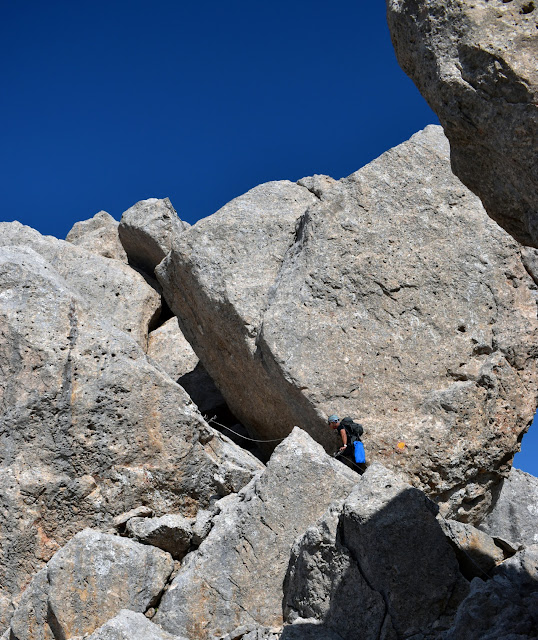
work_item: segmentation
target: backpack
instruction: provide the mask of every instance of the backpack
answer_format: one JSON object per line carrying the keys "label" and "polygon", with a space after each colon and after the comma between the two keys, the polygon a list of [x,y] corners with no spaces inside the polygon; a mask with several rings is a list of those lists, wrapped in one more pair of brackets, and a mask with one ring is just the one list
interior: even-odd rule
{"label": "backpack", "polygon": [[342,419],[340,425],[343,426],[350,437],[352,443],[359,441],[364,431],[362,425],[353,421],[351,417],[347,417]]}

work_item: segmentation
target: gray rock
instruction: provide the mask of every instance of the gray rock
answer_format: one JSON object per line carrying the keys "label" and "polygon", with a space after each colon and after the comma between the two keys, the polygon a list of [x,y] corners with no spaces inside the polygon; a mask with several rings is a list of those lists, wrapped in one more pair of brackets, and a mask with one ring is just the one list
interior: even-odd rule
{"label": "gray rock", "polygon": [[113,519],[113,525],[118,529],[123,529],[127,523],[131,518],[148,518],[153,517],[154,513],[152,509],[144,505],[141,505],[124,513],[120,514]]}
{"label": "gray rock", "polygon": [[[443,617],[452,615],[460,601],[468,594],[468,582],[461,576],[455,556],[435,517],[437,508],[422,492],[412,487],[380,465],[376,464],[369,467],[359,483],[344,503],[340,536],[340,541],[350,552],[370,588],[381,594],[386,605],[386,614],[390,619],[398,638],[407,638],[427,631]],[[362,627],[369,623],[364,611]]]}
{"label": "gray rock", "polygon": [[72,289],[81,295],[99,316],[133,337],[145,350],[147,346],[148,330],[161,311],[161,296],[145,280],[142,276],[127,265],[104,258],[72,244],[49,236],[43,236],[33,229],[16,222],[0,224],[0,246],[19,246],[31,248],[43,257],[66,281]]}
{"label": "gray rock", "polygon": [[284,585],[284,613],[286,622],[301,623],[301,631],[314,625],[328,633],[336,633],[343,638],[352,638],[360,631],[361,640],[388,640],[396,637],[387,614],[385,603],[380,593],[373,590],[362,575],[359,567],[346,547],[341,544],[338,533],[338,525],[342,510],[343,500],[332,505],[317,524],[310,526],[303,536],[296,541],[292,549],[288,572]]}
{"label": "gray rock", "polygon": [[537,106],[538,78],[536,55],[538,44],[536,28],[536,3],[528,0],[499,0],[472,2],[465,0],[387,0],[388,18],[392,39],[400,65],[413,80],[439,118],[450,141],[452,167],[460,179],[481,198],[489,214],[521,243],[538,247],[538,163],[535,156],[538,143],[538,113]]}
{"label": "gray rock", "polygon": [[123,213],[119,226],[119,236],[130,262],[151,275],[155,268],[169,252],[174,238],[191,225],[179,219],[176,212],[168,198],[161,199],[152,198],[140,201]]}
{"label": "gray rock", "polygon": [[142,543],[152,545],[170,553],[175,560],[181,560],[189,549],[193,535],[191,521],[179,514],[167,514],[158,518],[148,518],[138,517],[132,518],[127,522],[126,529],[128,535]]}
{"label": "gray rock", "polygon": [[538,625],[538,545],[533,545],[514,556],[499,566],[493,579],[485,582],[478,578],[472,580],[470,592],[459,608],[454,624],[443,636],[443,640],[520,640],[536,640]]}
{"label": "gray rock", "polygon": [[200,638],[225,635],[240,625],[282,626],[282,588],[293,540],[323,513],[331,501],[341,498],[349,492],[359,476],[324,453],[323,449],[300,429],[294,429],[292,433],[275,451],[264,473],[255,479],[236,496],[230,496],[213,523],[213,528],[198,550],[189,554],[169,590],[164,595],[154,620],[169,632]]}
{"label": "gray rock", "polygon": [[77,535],[64,547],[58,551],[32,581],[24,593],[11,621],[11,632],[16,640],[39,640],[47,638],[68,638],[91,633],[123,608],[143,612],[157,601],[175,565],[170,555],[153,547],[141,545],[131,540],[86,529]]}
{"label": "gray rock", "polygon": [[526,546],[538,543],[538,478],[513,467],[508,477],[503,483],[499,496],[491,513],[490,512],[478,527],[482,530],[492,536],[504,539],[517,545],[522,544]]}
{"label": "gray rock", "polygon": [[477,523],[490,509],[491,491],[509,469],[509,462],[536,409],[538,326],[532,280],[521,263],[519,245],[487,216],[479,200],[451,173],[448,144],[440,127],[428,127],[349,177],[319,191],[321,199],[302,186],[274,182],[255,188],[178,237],[170,254],[156,270],[168,303],[178,316],[180,327],[240,422],[263,440],[284,437],[294,424],[303,427],[329,451],[335,448],[339,437],[327,428],[326,417],[334,412],[359,419],[364,424],[367,459],[405,472],[410,482],[441,502],[445,516]]}
{"label": "gray rock", "polygon": [[137,613],[127,609],[122,609],[117,616],[107,622],[88,637],[87,640],[185,640],[177,636],[172,636],[150,621],[141,613]]}
{"label": "gray rock", "polygon": [[207,425],[183,390],[163,373],[152,366],[135,340],[95,316],[85,302],[41,256],[27,248],[0,248],[0,371],[9,372],[0,386],[0,601],[0,633],[5,629],[12,608],[10,602],[53,554],[83,527],[111,528],[114,517],[143,504],[160,514],[175,512],[194,517],[198,508],[207,508],[214,496],[234,492],[244,486],[264,465]]}
{"label": "gray rock", "polygon": [[66,237],[66,241],[76,245],[101,256],[127,263],[127,256],[119,238],[118,227],[118,223],[111,215],[104,211],[100,211],[94,217],[84,221],[77,222],[68,233]]}
{"label": "gray rock", "polygon": [[501,548],[495,544],[493,538],[471,525],[439,517],[438,522],[454,550],[461,570],[464,576],[469,580],[475,577],[488,578],[493,568],[504,560],[505,556]]}

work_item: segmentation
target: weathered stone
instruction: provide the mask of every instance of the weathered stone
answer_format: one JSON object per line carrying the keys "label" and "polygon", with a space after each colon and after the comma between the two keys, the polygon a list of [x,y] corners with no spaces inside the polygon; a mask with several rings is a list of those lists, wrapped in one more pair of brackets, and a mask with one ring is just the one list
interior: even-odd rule
{"label": "weathered stone", "polygon": [[533,545],[503,563],[496,569],[494,578],[485,582],[476,577],[472,582],[469,595],[462,603],[458,610],[457,616],[450,630],[443,636],[443,640],[475,640],[479,638],[483,640],[536,640],[538,625],[538,545]]}
{"label": "weathered stone", "polygon": [[152,509],[144,505],[141,505],[124,513],[120,514],[113,519],[113,526],[119,529],[125,528],[124,527],[131,518],[146,518],[151,517],[155,514]]}
{"label": "weathered stone", "polygon": [[538,247],[538,163],[535,156],[538,143],[538,74],[535,55],[538,49],[535,2],[526,0],[450,0],[387,0],[388,18],[392,39],[400,65],[413,80],[439,118],[451,145],[451,159],[454,172],[474,192],[481,198],[489,214],[520,242]]}
{"label": "weathered stone", "polygon": [[159,515],[175,511],[192,517],[199,508],[207,508],[213,496],[240,490],[263,465],[207,425],[183,390],[163,373],[153,367],[133,339],[100,319],[43,258],[30,249],[0,247],[0,371],[6,372],[0,391],[0,601],[0,633],[5,629],[11,609],[10,601],[61,545],[86,526],[110,529],[114,517],[143,503]]}
{"label": "weathered stone", "polygon": [[338,525],[342,510],[343,500],[332,505],[317,524],[310,526],[303,536],[296,541],[292,549],[288,572],[284,585],[284,614],[287,622],[315,623],[327,633],[334,632],[345,638],[352,638],[360,630],[361,640],[388,640],[396,637],[390,621],[386,616],[386,606],[381,594],[373,590],[367,583],[347,548],[341,544],[338,534]]}
{"label": "weathered stone", "polygon": [[157,270],[168,303],[179,318],[180,327],[223,394],[233,414],[256,435],[267,440],[285,436],[293,424],[300,425],[329,450],[338,440],[327,428],[326,416],[335,412],[357,418],[364,424],[367,459],[404,471],[412,483],[443,503],[443,515],[477,523],[489,509],[492,489],[508,471],[510,459],[519,448],[518,439],[532,419],[537,403],[536,355],[538,347],[536,305],[529,288],[532,282],[521,262],[518,244],[486,215],[480,202],[450,171],[448,143],[440,128],[432,125],[354,174],[320,190],[321,200],[302,186],[274,182],[255,188],[177,237],[173,249]]}
{"label": "weathered stone", "polygon": [[11,632],[16,640],[42,640],[48,638],[68,638],[91,633],[123,608],[143,612],[157,601],[175,565],[170,555],[156,548],[139,544],[131,540],[86,529],[78,534],[64,547],[58,551],[32,581],[22,596],[21,603],[15,612],[11,621]]}
{"label": "weathered stone", "polygon": [[437,507],[420,491],[412,487],[380,465],[375,464],[368,469],[344,504],[340,536],[340,541],[350,552],[358,566],[361,574],[371,588],[381,594],[386,605],[386,614],[390,619],[398,638],[406,638],[426,631],[443,616],[450,616],[468,591],[468,583],[460,573],[456,558],[435,517]]}
{"label": "weathered stone", "polygon": [[155,546],[171,554],[174,559],[178,560],[182,559],[187,552],[190,546],[193,534],[191,521],[187,519],[179,514],[167,514],[158,518],[132,518],[127,522],[126,529],[128,535],[142,543]]}
{"label": "weathered stone", "polygon": [[161,305],[161,297],[145,280],[142,276],[127,265],[104,258],[72,244],[49,236],[43,236],[33,229],[16,222],[0,224],[0,246],[19,246],[31,248],[43,257],[66,281],[72,289],[80,294],[102,319],[106,320],[129,334],[146,350],[148,330],[160,313]]}
{"label": "weathered stone", "polygon": [[471,525],[439,517],[438,522],[454,550],[462,573],[469,581],[474,577],[487,578],[494,567],[503,561],[505,557],[503,552],[490,536]]}
{"label": "weathered stone", "polygon": [[169,252],[174,238],[191,225],[179,219],[176,212],[168,198],[161,199],[151,198],[140,201],[123,213],[119,226],[119,236],[130,262],[148,273],[152,274],[155,268]]}
{"label": "weathered stone", "polygon": [[169,632],[185,635],[192,639],[224,635],[242,624],[277,626],[282,624],[282,588],[293,540],[323,513],[330,502],[347,494],[359,476],[324,453],[323,449],[300,429],[294,429],[292,433],[275,451],[265,471],[236,496],[230,497],[214,521],[212,530],[197,551],[189,554],[170,588],[164,595],[154,620]]}
{"label": "weathered stone", "polygon": [[164,631],[159,627],[148,620],[143,614],[134,612],[128,609],[122,609],[117,616],[107,622],[88,637],[87,640],[185,640],[177,636],[172,636]]}
{"label": "weathered stone", "polygon": [[538,478],[513,467],[508,477],[504,481],[497,501],[491,513],[480,523],[479,528],[491,536],[497,537],[513,543],[527,546],[538,543]]}
{"label": "weathered stone", "polygon": [[94,217],[84,221],[77,222],[68,233],[66,237],[66,241],[76,245],[101,256],[127,263],[127,256],[119,238],[118,227],[118,223],[111,215],[104,211],[100,211]]}

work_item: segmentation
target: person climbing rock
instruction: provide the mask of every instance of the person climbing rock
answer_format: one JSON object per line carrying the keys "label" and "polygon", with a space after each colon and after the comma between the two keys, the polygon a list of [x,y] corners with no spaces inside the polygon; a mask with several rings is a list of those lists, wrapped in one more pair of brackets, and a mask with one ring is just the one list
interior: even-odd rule
{"label": "person climbing rock", "polygon": [[[351,458],[356,463],[365,464],[364,452],[364,448],[361,441],[361,437],[364,431],[361,424],[354,422],[352,418],[348,417],[341,419],[335,414],[328,416],[328,423],[331,428],[339,431],[342,444],[337,454]],[[355,448],[355,443],[359,443],[359,446]]]}

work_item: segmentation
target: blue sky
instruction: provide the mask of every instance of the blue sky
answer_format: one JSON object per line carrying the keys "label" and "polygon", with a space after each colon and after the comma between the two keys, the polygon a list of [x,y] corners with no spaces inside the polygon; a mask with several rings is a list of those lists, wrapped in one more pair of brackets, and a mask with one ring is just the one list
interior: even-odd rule
{"label": "blue sky", "polygon": [[[214,212],[234,197],[263,182],[323,173],[339,178],[349,174],[430,123],[439,122],[411,82],[397,66],[386,23],[384,2],[280,0],[263,3],[239,1],[158,2],[31,0],[24,2],[2,2],[0,41],[2,99],[0,103],[0,188],[4,220],[17,220],[62,239],[76,221],[89,218],[103,208],[119,220],[122,212],[140,199],[169,196],[181,218],[191,223]],[[538,476],[538,426],[524,440],[524,453],[516,455],[515,465]]]}

